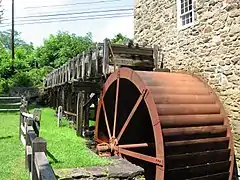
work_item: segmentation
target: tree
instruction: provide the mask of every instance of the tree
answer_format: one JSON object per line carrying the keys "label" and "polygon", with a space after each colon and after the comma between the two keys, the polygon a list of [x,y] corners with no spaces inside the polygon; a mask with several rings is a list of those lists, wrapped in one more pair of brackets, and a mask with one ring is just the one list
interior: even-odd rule
{"label": "tree", "polygon": [[126,36],[125,36],[120,33],[116,34],[118,35],[115,35],[113,39],[111,39],[111,43],[118,44],[126,44],[130,41],[132,40]]}
{"label": "tree", "polygon": [[[8,29],[8,30],[0,32],[0,41],[3,46],[8,49],[11,50],[12,48],[11,41],[12,43],[11,32],[12,34],[11,29]],[[14,41],[15,47],[20,46],[30,46],[31,44],[30,45],[28,44],[20,38],[21,33],[16,31],[14,31]]]}
{"label": "tree", "polygon": [[44,41],[44,45],[36,49],[35,57],[40,65],[41,66],[50,66],[56,68],[62,65],[63,64],[71,58],[77,56],[77,54],[81,53],[86,50],[91,46],[93,45],[92,37],[91,33],[86,34],[88,35],[82,36],[78,36],[74,34],[71,34],[67,32],[63,32],[59,31],[56,35],[50,35],[49,38]]}

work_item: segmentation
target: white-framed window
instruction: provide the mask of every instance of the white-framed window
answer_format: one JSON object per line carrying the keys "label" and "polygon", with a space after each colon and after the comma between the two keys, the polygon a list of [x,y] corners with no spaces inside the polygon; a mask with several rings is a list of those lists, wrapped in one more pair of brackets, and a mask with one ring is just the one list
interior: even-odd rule
{"label": "white-framed window", "polygon": [[194,0],[177,0],[177,11],[178,17],[177,15],[178,28],[179,30],[184,29],[188,27],[189,27],[194,24]]}

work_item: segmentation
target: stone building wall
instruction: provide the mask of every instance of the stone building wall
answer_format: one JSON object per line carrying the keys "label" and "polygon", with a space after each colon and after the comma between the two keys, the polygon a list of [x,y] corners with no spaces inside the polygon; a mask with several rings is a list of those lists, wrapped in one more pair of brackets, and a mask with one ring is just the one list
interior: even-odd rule
{"label": "stone building wall", "polygon": [[239,161],[240,155],[240,0],[195,0],[195,24],[188,28],[179,31],[177,28],[177,0],[135,0],[134,23],[134,38],[135,42],[144,45],[149,45],[158,44],[163,48],[164,60],[165,66],[173,71],[177,71],[181,70],[190,72],[199,75],[204,79],[209,82],[210,86],[215,89],[224,105],[226,111],[228,112],[234,134],[236,156]]}

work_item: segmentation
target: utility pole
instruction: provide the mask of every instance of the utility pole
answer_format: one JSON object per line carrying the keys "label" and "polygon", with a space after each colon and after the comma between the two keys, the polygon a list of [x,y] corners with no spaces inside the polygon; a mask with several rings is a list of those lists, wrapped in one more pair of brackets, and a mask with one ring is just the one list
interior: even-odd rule
{"label": "utility pole", "polygon": [[15,45],[14,38],[14,0],[12,0],[12,65],[11,63],[12,67],[12,74],[14,71],[14,64],[15,52],[15,48],[14,50],[15,46],[14,43]]}

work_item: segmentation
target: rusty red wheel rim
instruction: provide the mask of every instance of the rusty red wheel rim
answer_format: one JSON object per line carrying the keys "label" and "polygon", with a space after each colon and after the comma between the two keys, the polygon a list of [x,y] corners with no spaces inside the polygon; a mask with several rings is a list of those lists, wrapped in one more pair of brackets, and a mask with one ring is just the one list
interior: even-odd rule
{"label": "rusty red wheel rim", "polygon": [[[154,134],[155,140],[154,145],[155,143],[155,149],[156,157],[141,157],[144,155],[138,154],[134,154],[134,156],[142,156],[139,158],[148,159],[151,161],[155,161],[158,165],[156,165],[156,179],[163,180],[164,178],[164,147],[162,137],[161,126],[159,122],[158,114],[156,109],[157,109],[151,94],[148,90],[148,89],[137,73],[128,68],[121,68],[116,71],[110,75],[103,87],[102,92],[98,106],[98,108],[96,118],[95,136],[95,140],[99,143],[104,142],[109,142],[107,138],[104,140],[98,137],[98,128],[100,112],[104,105],[103,106],[103,101],[104,97],[110,86],[110,85],[114,83],[114,81],[118,82],[119,80],[117,79],[125,79],[131,81],[142,95],[143,95],[143,100],[146,104],[148,109],[149,114],[151,118],[151,122]],[[129,151],[130,150],[126,150],[123,145],[122,148],[119,144],[115,146],[115,150],[120,153],[116,155],[119,155],[123,153],[128,155]],[[143,147],[148,145],[144,144],[138,144],[134,146],[141,146]],[[113,136],[113,138],[117,138],[115,137]],[[109,129],[111,129],[110,126]]]}

